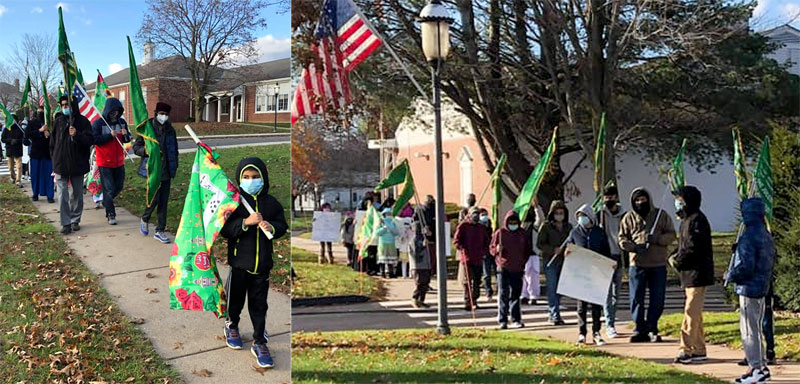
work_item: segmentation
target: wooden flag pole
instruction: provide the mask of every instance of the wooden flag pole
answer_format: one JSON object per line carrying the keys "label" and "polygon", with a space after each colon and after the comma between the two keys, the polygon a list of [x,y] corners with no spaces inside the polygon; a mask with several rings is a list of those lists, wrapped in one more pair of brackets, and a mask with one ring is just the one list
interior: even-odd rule
{"label": "wooden flag pole", "polygon": [[[189,134],[197,145],[201,142],[199,138],[187,123],[184,127]],[[247,211],[251,214],[255,213],[255,211],[250,205],[244,198],[240,198],[240,203],[245,207]],[[273,234],[262,227],[258,226],[270,241],[274,238]]]}

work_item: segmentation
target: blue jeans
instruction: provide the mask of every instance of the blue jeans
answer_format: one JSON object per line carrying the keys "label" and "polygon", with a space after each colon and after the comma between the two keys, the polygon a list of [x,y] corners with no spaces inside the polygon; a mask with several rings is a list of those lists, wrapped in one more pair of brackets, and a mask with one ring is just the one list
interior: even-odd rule
{"label": "blue jeans", "polygon": [[520,299],[522,288],[522,280],[523,272],[511,272],[503,270],[497,270],[498,290],[498,323],[508,323],[509,310],[512,322],[521,322],[521,316]]}
{"label": "blue jeans", "polygon": [[124,186],[125,176],[124,166],[115,168],[103,167],[99,167],[100,180],[103,193],[103,206],[105,207],[106,217],[115,217],[116,215],[113,199],[118,196]]}
{"label": "blue jeans", "polygon": [[[549,265],[545,264],[546,287],[547,293],[548,308],[549,318],[552,320],[561,320],[560,307],[560,300],[561,296],[556,293],[562,267],[563,267],[563,258],[560,256],[553,256],[560,258]],[[548,259],[546,263],[550,263]]]}
{"label": "blue jeans", "polygon": [[[629,270],[630,278],[631,304],[630,303],[632,317],[635,323],[634,332],[646,334],[651,332],[658,335],[658,321],[663,312],[664,306],[666,286],[666,266],[656,267],[639,267],[631,265]],[[649,305],[645,315],[644,301],[645,303],[645,290],[649,290]]]}
{"label": "blue jeans", "polygon": [[617,304],[619,300],[621,285],[622,285],[623,267],[621,263],[621,259],[619,255],[612,256],[618,263],[615,269],[609,289],[609,292],[606,303],[603,309],[607,328],[615,327],[615,319],[617,308]]}
{"label": "blue jeans", "polygon": [[487,296],[493,296],[493,291],[491,283],[492,276],[496,274],[496,266],[494,257],[488,255],[484,257],[483,264],[483,281],[485,292]]}

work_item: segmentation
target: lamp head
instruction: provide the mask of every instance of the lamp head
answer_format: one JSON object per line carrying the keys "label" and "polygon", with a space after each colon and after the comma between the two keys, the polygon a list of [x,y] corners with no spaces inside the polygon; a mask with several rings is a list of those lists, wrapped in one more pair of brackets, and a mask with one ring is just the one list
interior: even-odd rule
{"label": "lamp head", "polygon": [[421,25],[421,36],[423,52],[428,62],[444,61],[449,53],[450,46],[449,35],[449,27],[455,21],[449,14],[445,6],[441,4],[441,0],[431,0],[422,10],[419,17]]}

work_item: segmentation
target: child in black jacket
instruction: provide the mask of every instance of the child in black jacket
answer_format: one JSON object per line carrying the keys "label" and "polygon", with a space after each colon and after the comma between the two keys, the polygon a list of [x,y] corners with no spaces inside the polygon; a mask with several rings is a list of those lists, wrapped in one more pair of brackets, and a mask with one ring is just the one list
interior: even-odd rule
{"label": "child in black jacket", "polygon": [[[225,326],[226,343],[232,349],[242,349],[242,342],[238,329],[238,325],[246,296],[248,300],[248,310],[254,329],[252,352],[257,359],[258,365],[263,368],[273,367],[274,363],[267,346],[268,338],[266,327],[267,300],[270,272],[273,266],[273,241],[285,234],[288,228],[282,205],[269,192],[269,181],[265,163],[258,158],[244,158],[240,162],[236,172],[236,176],[242,198],[256,211],[250,214],[242,203],[227,220],[221,231],[222,236],[228,239],[228,262],[231,267],[226,286],[228,309],[228,315]],[[263,233],[262,228],[273,235],[272,241]]]}

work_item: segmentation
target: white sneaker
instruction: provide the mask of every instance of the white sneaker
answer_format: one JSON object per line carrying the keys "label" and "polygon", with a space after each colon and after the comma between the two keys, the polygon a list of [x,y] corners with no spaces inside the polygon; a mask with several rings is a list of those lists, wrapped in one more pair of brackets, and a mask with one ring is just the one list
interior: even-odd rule
{"label": "white sneaker", "polygon": [[512,329],[519,329],[524,328],[525,325],[521,322],[513,322],[511,326]]}
{"label": "white sneaker", "polygon": [[577,344],[581,345],[586,344],[586,336],[582,334],[578,336]]}
{"label": "white sneaker", "polygon": [[769,370],[766,368],[757,368],[749,371],[740,377],[735,380],[735,383],[747,384],[758,383],[762,383],[770,380],[771,376]]}
{"label": "white sneaker", "polygon": [[598,346],[602,346],[606,344],[606,343],[602,338],[600,333],[598,332],[593,334],[594,343]]}
{"label": "white sneaker", "polygon": [[611,339],[617,338],[618,334],[616,330],[615,327],[608,327],[606,330],[607,337]]}

